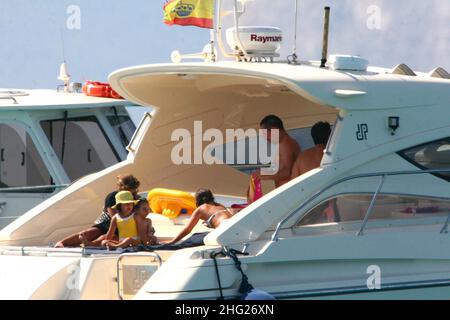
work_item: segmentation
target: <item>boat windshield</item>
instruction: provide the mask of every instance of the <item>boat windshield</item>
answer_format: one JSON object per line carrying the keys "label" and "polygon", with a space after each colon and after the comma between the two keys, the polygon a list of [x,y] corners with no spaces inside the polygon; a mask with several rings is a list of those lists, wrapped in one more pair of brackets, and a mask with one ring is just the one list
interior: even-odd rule
{"label": "boat windshield", "polygon": [[[450,168],[450,138],[447,138],[436,141],[433,141],[428,143],[417,146],[401,152],[399,154],[408,161],[412,163],[422,169],[446,169]],[[441,174],[434,174],[450,182],[450,173],[443,173]]]}
{"label": "boat windshield", "polygon": [[99,171],[120,161],[120,158],[95,116],[85,116],[83,117],[54,119],[41,121],[41,126],[71,181],[73,181],[88,174]]}
{"label": "boat windshield", "polygon": [[107,118],[110,124],[120,138],[120,140],[124,148],[128,146],[135,131],[136,127],[134,123],[131,118],[127,115],[120,115],[114,114],[116,115],[108,115]]}

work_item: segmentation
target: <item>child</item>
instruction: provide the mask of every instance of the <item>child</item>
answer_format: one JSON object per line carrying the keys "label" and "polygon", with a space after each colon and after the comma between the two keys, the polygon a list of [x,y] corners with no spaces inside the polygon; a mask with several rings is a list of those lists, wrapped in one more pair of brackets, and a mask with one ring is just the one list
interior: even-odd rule
{"label": "child", "polygon": [[[138,179],[132,175],[128,174],[123,176],[117,176],[117,190],[108,194],[105,200],[105,203],[102,214],[97,218],[93,226],[78,233],[73,234],[56,243],[55,246],[59,248],[66,247],[74,247],[81,244],[85,247],[94,247],[101,246],[101,242],[105,239],[107,232],[109,228],[112,216],[116,213],[112,208],[115,204],[115,195],[120,191],[130,191],[133,195],[135,199],[139,198],[137,194],[140,183]],[[117,240],[117,233],[115,238]]]}
{"label": "child", "polygon": [[[109,229],[106,235],[106,239],[102,241],[102,245],[109,249],[122,248],[130,246],[135,246],[140,243],[138,231],[137,222],[142,219],[136,216],[133,211],[134,207],[139,201],[134,199],[134,197],[132,193],[128,191],[119,191],[115,197],[116,203],[112,208],[117,210],[119,212],[112,217]],[[118,229],[119,235],[119,240],[113,240],[116,229]]]}
{"label": "child", "polygon": [[145,199],[141,199],[135,207],[135,214],[138,219],[138,229],[140,236],[141,242],[145,245],[154,245],[158,243],[157,237],[154,235],[155,231],[152,225],[152,220],[147,217],[150,210],[148,201]]}

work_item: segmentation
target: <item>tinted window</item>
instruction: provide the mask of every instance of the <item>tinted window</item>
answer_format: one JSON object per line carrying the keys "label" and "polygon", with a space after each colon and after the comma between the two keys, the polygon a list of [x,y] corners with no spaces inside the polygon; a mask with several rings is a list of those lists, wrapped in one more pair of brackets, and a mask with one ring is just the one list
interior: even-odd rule
{"label": "tinted window", "polygon": [[[268,152],[267,156],[271,156],[271,150],[270,143],[266,141],[263,137],[256,135],[257,136],[246,137],[243,139],[239,139],[216,148],[211,153],[212,155],[221,161],[235,168],[244,173],[249,174],[258,168],[265,167],[269,167],[270,163],[262,164],[267,161],[260,160],[260,152],[264,153]],[[287,131],[290,137],[297,141],[303,151],[315,145],[314,144],[310,132],[312,128],[299,128],[297,129],[291,129]],[[234,150],[231,154],[235,155],[233,160],[228,157],[230,149]]]}
{"label": "tinted window", "polygon": [[[369,220],[394,219],[409,219],[446,215],[450,214],[450,200],[433,199],[422,197],[391,195],[380,195],[377,199]],[[310,211],[298,224],[299,226],[339,222],[363,221],[363,220],[372,199],[372,195],[359,195],[344,195],[333,198],[322,203]]]}
{"label": "tinted window", "polygon": [[[19,126],[10,124],[4,124],[0,123],[0,192],[2,188],[22,187],[43,186],[52,185],[51,177],[33,141],[27,131],[23,128]],[[54,192],[52,188],[29,190],[22,192],[28,192],[49,193]]]}
{"label": "tinted window", "polygon": [[[251,130],[247,132],[248,136],[234,137],[234,141],[231,141],[225,144],[222,144],[213,148],[208,147],[206,150],[216,159],[221,163],[225,163],[230,166],[242,172],[249,174],[257,168],[270,166],[270,160],[271,150],[270,143],[264,138],[257,135],[259,131],[250,129]],[[262,154],[264,158],[260,158]]]}
{"label": "tinted window", "polygon": [[127,147],[136,129],[136,128],[133,122],[130,118],[129,116],[121,115],[114,115],[110,116],[107,116],[107,118],[111,126],[112,126],[116,133],[120,138],[122,144],[124,148]]}
{"label": "tinted window", "polygon": [[63,166],[72,182],[73,181],[85,175],[99,171],[116,163],[120,160],[105,134],[94,116],[85,117],[64,119],[50,120],[41,121],[41,125]]}
{"label": "tinted window", "polygon": [[294,139],[298,143],[301,148],[302,152],[312,147],[314,147],[314,142],[311,135],[311,128],[309,127],[307,128],[303,128],[291,129],[287,131],[290,137]]}
{"label": "tinted window", "polygon": [[[400,155],[415,165],[423,169],[450,169],[450,138],[440,140],[425,144],[400,152]],[[450,181],[450,173],[443,173],[441,174],[435,174],[449,181]]]}

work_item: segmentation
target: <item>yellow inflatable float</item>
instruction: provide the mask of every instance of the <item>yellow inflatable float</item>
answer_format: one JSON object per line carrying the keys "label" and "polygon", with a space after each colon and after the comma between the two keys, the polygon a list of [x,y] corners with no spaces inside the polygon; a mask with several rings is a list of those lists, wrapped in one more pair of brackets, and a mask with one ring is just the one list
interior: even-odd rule
{"label": "yellow inflatable float", "polygon": [[163,215],[171,219],[175,218],[181,214],[192,214],[196,207],[196,203],[195,198],[192,194],[178,190],[161,188],[156,188],[149,191],[147,197],[151,209],[153,213],[158,213]]}

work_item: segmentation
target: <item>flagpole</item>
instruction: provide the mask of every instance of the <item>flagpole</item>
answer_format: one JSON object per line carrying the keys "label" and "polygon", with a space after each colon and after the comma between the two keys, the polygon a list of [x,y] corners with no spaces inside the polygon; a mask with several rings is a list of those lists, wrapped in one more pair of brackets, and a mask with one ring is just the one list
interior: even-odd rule
{"label": "flagpole", "polygon": [[237,0],[234,0],[234,14],[235,30],[235,34],[236,38],[241,50],[244,55],[244,57],[247,57],[247,53],[243,45],[240,37],[239,24],[239,18],[238,9]]}
{"label": "flagpole", "polygon": [[211,55],[211,60],[212,62],[216,62],[217,58],[215,52],[215,32],[214,28],[212,29],[210,29],[210,37]]}
{"label": "flagpole", "polygon": [[210,29],[210,38],[211,56],[211,60],[212,62],[216,62],[217,56],[216,58],[215,49],[215,40],[216,22],[216,17],[215,17],[217,13],[217,3],[218,2],[214,1],[213,21],[213,27],[214,28]]}
{"label": "flagpole", "polygon": [[221,23],[222,19],[222,0],[217,0],[217,10],[216,17],[217,15],[216,33],[216,37],[218,46],[223,56],[227,58],[231,58],[235,56],[235,55],[228,52],[227,51],[224,46],[222,36],[222,27]]}

